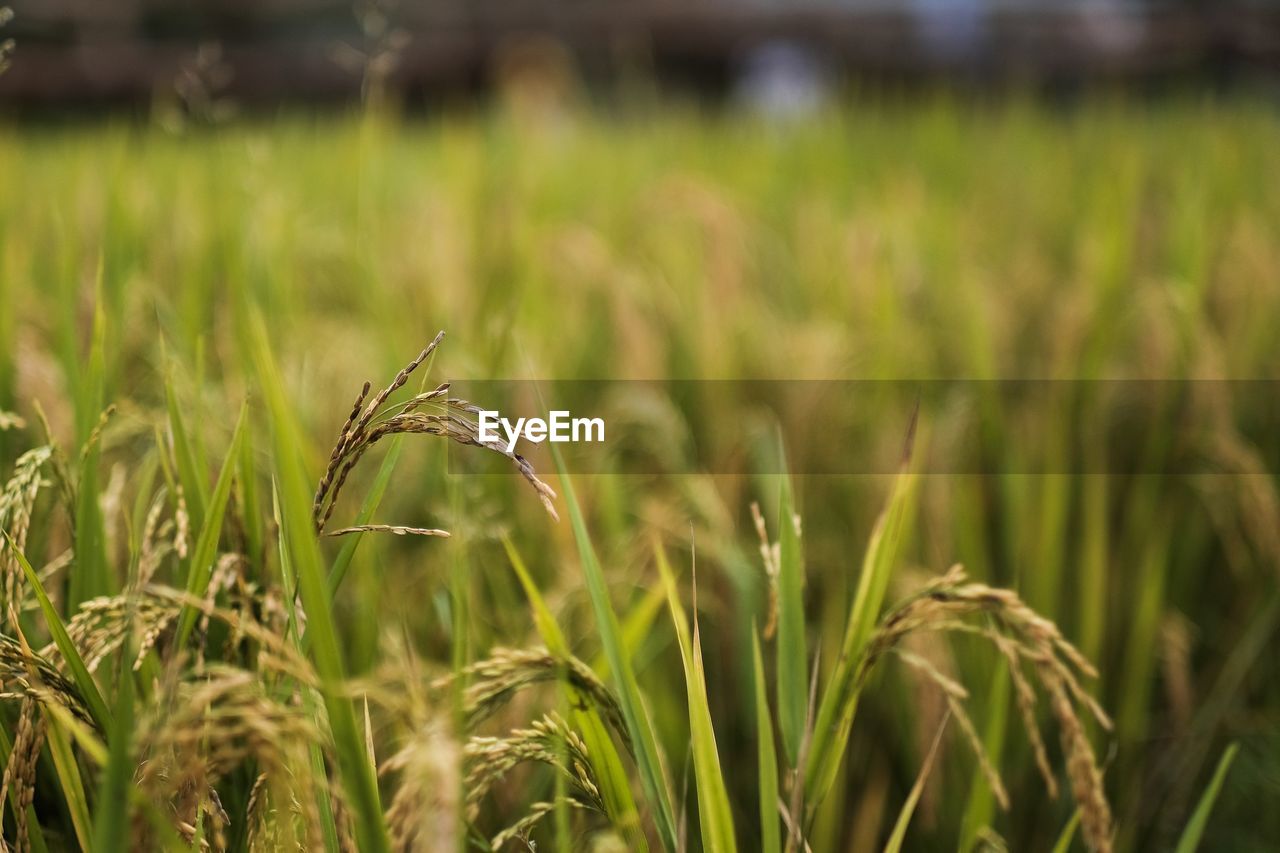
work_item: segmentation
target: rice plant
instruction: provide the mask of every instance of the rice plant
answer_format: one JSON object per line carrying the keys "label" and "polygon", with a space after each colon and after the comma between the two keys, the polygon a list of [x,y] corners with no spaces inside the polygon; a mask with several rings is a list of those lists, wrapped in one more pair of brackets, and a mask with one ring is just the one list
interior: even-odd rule
{"label": "rice plant", "polygon": [[[1279,250],[1274,115],[1252,102],[1123,107],[1091,102],[1068,114],[1014,102],[983,118],[943,98],[903,107],[854,105],[789,129],[764,132],[745,118],[669,112],[653,127],[581,114],[553,127],[520,112],[408,122],[377,110],[352,118],[247,120],[176,138],[155,127],[0,127],[0,465],[0,801],[0,839],[19,849],[417,850],[1264,849],[1277,818],[1250,805],[1274,793],[1277,506],[1269,422]],[[1088,380],[1050,387],[1049,405],[1001,412],[975,437],[964,401],[911,409],[889,399],[850,414],[799,397],[787,412],[727,403],[712,381],[685,392],[608,401],[609,422],[638,433],[635,454],[584,473],[574,459],[483,441],[466,381],[509,377],[674,379],[997,378],[1010,373]],[[870,473],[816,473],[853,443],[894,464]],[[1121,398],[1106,379],[1144,380]]]}

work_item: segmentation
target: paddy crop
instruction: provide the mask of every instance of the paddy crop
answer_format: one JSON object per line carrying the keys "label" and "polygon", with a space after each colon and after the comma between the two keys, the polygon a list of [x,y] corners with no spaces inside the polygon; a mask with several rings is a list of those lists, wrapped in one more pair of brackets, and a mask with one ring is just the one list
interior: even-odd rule
{"label": "paddy crop", "polygon": [[[788,127],[671,105],[605,118],[582,109],[542,116],[501,109],[412,121],[384,113],[256,118],[176,135],[142,121],[0,126],[0,657],[4,840],[23,849],[213,848],[799,850],[1264,848],[1275,837],[1280,698],[1274,647],[1280,612],[1275,371],[1280,310],[1280,122],[1264,104],[1183,99],[1156,103],[851,103]],[[482,411],[516,419],[552,411],[539,400],[462,399],[466,380],[681,380],[681,393],[601,396],[599,416],[629,449],[581,471],[549,441],[538,458],[480,433]],[[890,394],[845,409],[790,394],[784,412],[726,395],[725,380],[851,380],[941,382],[917,410]],[[976,381],[1044,379],[1034,402],[969,394]],[[895,464],[861,473],[832,465],[852,447]]]}

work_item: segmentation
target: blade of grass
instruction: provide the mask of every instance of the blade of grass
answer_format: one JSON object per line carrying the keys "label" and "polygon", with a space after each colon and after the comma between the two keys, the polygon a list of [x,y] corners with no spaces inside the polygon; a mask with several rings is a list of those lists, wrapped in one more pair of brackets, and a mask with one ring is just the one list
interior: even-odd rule
{"label": "blade of grass", "polygon": [[1071,818],[1063,829],[1053,848],[1052,853],[1069,853],[1070,847],[1077,831],[1080,821],[1080,813],[1078,808],[1073,814]]}
{"label": "blade of grass", "polygon": [[90,714],[101,731],[111,731],[111,715],[97,685],[70,637],[62,621],[44,589],[36,572],[25,556],[16,546],[6,531],[1,531],[23,570],[28,582],[36,596],[51,635]]}
{"label": "blade of grass", "polygon": [[[354,523],[350,526],[359,527],[369,523],[384,497],[402,450],[402,436],[396,436],[388,441],[389,447],[370,490],[364,500]],[[365,534],[358,532],[345,537],[342,546],[330,567],[328,584],[330,596],[336,595],[354,556],[355,550]]]}
{"label": "blade of grass", "polygon": [[56,776],[63,793],[72,822],[74,832],[82,850],[92,850],[93,826],[83,781],[67,733],[55,717],[49,716],[47,720],[47,744],[56,772]]}
{"label": "blade of grass", "polygon": [[320,677],[342,783],[349,794],[360,849],[368,851],[386,851],[390,848],[376,780],[372,773],[351,702],[342,695],[344,668],[321,555],[310,511],[312,499],[299,449],[303,445],[284,388],[269,347],[267,333],[259,313],[251,316],[249,334],[257,373],[270,416],[274,441],[282,520],[282,536],[286,539],[308,620],[307,636],[311,640],[310,653]]}
{"label": "blade of grass", "polygon": [[[187,576],[186,592],[197,598],[204,598],[211,575],[238,459],[247,419],[248,408],[247,402],[242,404],[230,445],[192,553]],[[184,604],[177,623],[175,644],[177,648],[184,648],[196,621],[197,610],[189,604]]]}
{"label": "blade of grass", "polygon": [[659,759],[658,749],[651,721],[643,704],[639,687],[629,658],[622,643],[618,619],[610,601],[603,570],[592,543],[571,481],[558,448],[552,443],[551,452],[559,474],[562,494],[566,503],[581,565],[603,648],[619,692],[619,703],[634,747],[641,780],[657,825],[659,836],[667,850],[677,850],[677,835],[669,787]]}
{"label": "blade of grass", "polygon": [[830,788],[845,753],[858,701],[854,680],[858,665],[878,618],[897,556],[899,543],[913,497],[916,474],[913,467],[916,420],[914,415],[908,431],[901,468],[894,479],[887,506],[878,519],[867,547],[840,654],[819,706],[805,772],[809,809],[816,808]]}
{"label": "blade of grass", "polygon": [[[560,679],[575,725],[582,732],[588,753],[601,784],[601,792],[611,819],[623,834],[631,850],[647,850],[647,842],[641,829],[639,816],[630,789],[625,768],[604,722],[590,697],[566,679]],[[535,627],[550,653],[563,658],[571,652],[560,626],[548,607],[513,543],[505,534],[502,539],[509,561],[523,588],[533,613]]]}
{"label": "blade of grass", "polygon": [[[1008,669],[998,665],[994,671],[986,705],[987,720],[982,746],[988,758],[990,766],[999,767],[1004,750],[1009,699],[1010,677]],[[970,793],[961,826],[959,850],[964,851],[972,850],[979,833],[984,827],[990,826],[995,814],[996,801],[987,775],[980,766],[975,766],[970,784]]]}
{"label": "blade of grass", "polygon": [[165,361],[164,383],[167,409],[174,454],[179,482],[182,486],[192,526],[198,529],[203,525],[209,494],[205,477],[201,473],[200,463],[196,457],[175,391],[173,379],[163,347],[162,341],[162,357]]}
{"label": "blade of grass", "polygon": [[[289,634],[296,648],[305,655],[304,640],[299,631],[295,591],[297,587],[287,545],[283,538],[278,537],[278,554],[283,588],[288,592],[284,596]],[[327,853],[337,853],[341,849],[338,831],[330,798],[327,791],[316,792],[316,804]],[[309,745],[309,755],[312,772],[317,778],[325,778],[326,770],[321,744],[313,743]],[[280,507],[278,481],[273,477],[272,490],[273,519],[277,530],[283,529]],[[312,690],[306,689],[301,691],[301,703],[306,713],[313,714],[317,712],[317,698]]]}
{"label": "blade of grass", "polygon": [[654,555],[665,587],[683,663],[687,696],[691,746],[696,784],[700,826],[704,850],[716,853],[737,850],[731,808],[719,756],[707,695],[696,609],[694,614],[692,636],[681,602],[673,573],[661,544],[654,540]]}
{"label": "blade of grass", "polygon": [[68,578],[67,591],[67,608],[72,611],[84,600],[110,593],[110,582],[108,577],[103,522],[99,501],[98,470],[101,449],[96,442],[82,453],[79,463],[78,486],[76,494],[75,529],[75,565]]}
{"label": "blade of grass", "polygon": [[937,753],[950,716],[949,711],[940,724],[932,744],[908,797],[901,809],[897,820],[884,849],[885,853],[898,853],[901,849],[912,816],[920,798]]}
{"label": "blade of grass", "polygon": [[95,850],[124,850],[128,847],[129,816],[128,799],[134,768],[132,746],[134,723],[134,705],[133,674],[128,664],[132,656],[124,653],[121,657],[113,727],[108,733],[109,754],[105,768],[101,776],[98,798],[95,804],[96,818],[94,830]]}
{"label": "blade of grass", "polygon": [[1238,751],[1238,744],[1232,743],[1225,751],[1219,762],[1212,778],[1202,795],[1178,842],[1175,853],[1193,853],[1198,849],[1211,812],[1232,763]]}
{"label": "blade of grass", "polygon": [[[653,587],[645,592],[644,596],[630,608],[621,624],[623,645],[628,654],[633,656],[640,645],[649,635],[656,617],[660,613],[666,602],[665,590],[660,587]],[[608,662],[602,652],[590,661],[592,669],[603,679],[607,679],[610,673]]]}
{"label": "blade of grass", "polygon": [[781,478],[779,534],[777,684],[778,721],[787,758],[792,767],[796,764],[808,714],[808,661],[803,593],[804,581],[804,568],[790,477],[784,474]]}
{"label": "blade of grass", "polygon": [[105,363],[106,318],[102,307],[101,292],[103,268],[100,256],[96,282],[91,347],[76,406],[77,438],[82,447],[78,469],[78,484],[75,516],[75,566],[66,582],[68,613],[85,600],[111,592],[105,549],[105,534],[99,501],[98,468],[100,457],[100,442],[92,440],[93,433],[104,406],[106,368]]}
{"label": "blade of grass", "polygon": [[768,693],[765,681],[763,661],[758,635],[752,627],[757,739],[757,755],[761,841],[761,853],[781,853],[777,763],[772,720],[768,703]]}
{"label": "blade of grass", "polygon": [[[255,565],[259,565],[259,560],[265,562],[265,550],[257,471],[254,455],[253,433],[247,433],[242,441],[238,461],[238,474],[236,483],[238,487],[238,500],[244,528],[249,560]],[[266,571],[264,565],[259,567],[265,577]]]}

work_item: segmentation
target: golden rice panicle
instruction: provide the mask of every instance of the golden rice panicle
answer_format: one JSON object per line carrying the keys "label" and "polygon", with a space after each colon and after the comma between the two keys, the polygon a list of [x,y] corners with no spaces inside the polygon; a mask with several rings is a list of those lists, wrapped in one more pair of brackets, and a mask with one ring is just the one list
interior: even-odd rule
{"label": "golden rice panicle", "polygon": [[[17,549],[24,550],[30,526],[31,516],[42,482],[41,469],[53,456],[53,446],[45,445],[25,452],[16,461],[13,474],[0,493],[0,530],[6,531]],[[21,593],[24,585],[23,574],[15,554],[7,547],[0,547],[0,610],[7,616],[11,605],[17,608],[21,603]]]}
{"label": "golden rice panicle", "polygon": [[428,851],[445,841],[460,838],[459,801],[461,770],[461,750],[446,726],[436,719],[412,727],[412,734],[402,747],[379,768],[380,775],[397,777],[395,792],[387,809],[386,817],[394,849]]}
{"label": "golden rice panicle", "polygon": [[[474,416],[480,409],[465,400],[447,397],[448,383],[442,384],[432,391],[418,394],[402,404],[387,405],[387,400],[406,383],[409,377],[438,347],[444,336],[443,331],[395,376],[392,382],[366,403],[371,385],[366,382],[358,394],[333,447],[313,498],[312,517],[317,533],[323,533],[333,514],[339,497],[350,475],[368,451],[386,437],[407,434],[433,435],[499,453],[511,460],[521,475],[534,489],[544,507],[553,518],[558,518],[553,502],[556,497],[555,491],[538,477],[526,459],[500,443],[482,441]],[[337,531],[334,535],[356,532],[384,532],[435,536],[448,535],[445,531],[396,525],[362,525]],[[428,406],[434,411],[419,411]]]}
{"label": "golden rice panicle", "polygon": [[[490,656],[463,669],[461,675],[467,686],[463,693],[463,709],[469,730],[489,718],[524,688],[558,679],[564,679],[590,698],[603,719],[622,740],[629,752],[632,746],[617,698],[586,663],[571,654],[566,659],[552,654],[542,646],[529,649],[494,649]],[[431,686],[435,691],[444,692],[454,683],[455,675],[448,675],[434,681]]]}
{"label": "golden rice panicle", "polygon": [[514,728],[506,737],[472,736],[463,750],[465,771],[464,784],[468,817],[473,820],[478,816],[480,803],[496,783],[520,763],[533,762],[545,764],[562,774],[570,783],[575,797],[592,810],[603,813],[605,809],[584,740],[555,712],[533,722],[529,728]]}
{"label": "golden rice panicle", "polygon": [[314,721],[299,704],[283,703],[270,694],[254,673],[232,667],[214,666],[205,669],[198,681],[171,676],[149,715],[141,721],[137,750],[142,760],[136,783],[157,802],[169,802],[179,833],[202,812],[212,817],[219,832],[228,820],[217,801],[216,785],[244,762],[251,761],[267,778],[276,802],[297,802],[301,809],[299,829],[307,845],[321,844],[316,796],[328,783],[312,774],[309,751],[313,743],[326,743]]}
{"label": "golden rice panicle", "polygon": [[27,812],[34,799],[37,763],[44,741],[45,724],[35,699],[28,697],[23,700],[8,764],[4,769],[3,784],[0,788],[0,803],[6,802],[11,794],[14,808],[16,836],[18,851],[31,850]]}
{"label": "golden rice panicle", "polygon": [[[1111,815],[1101,773],[1081,716],[1089,716],[1108,731],[1112,721],[1079,682],[1082,677],[1096,677],[1096,670],[1062,634],[1056,625],[1033,611],[1014,592],[969,582],[961,567],[956,566],[886,615],[877,627],[858,670],[859,683],[865,684],[872,669],[885,652],[895,650],[903,638],[917,631],[965,633],[987,638],[1006,662],[1014,684],[1016,703],[1040,772],[1051,794],[1058,790],[1038,728],[1035,711],[1036,693],[1023,668],[1031,671],[1050,700],[1049,706],[1060,732],[1072,793],[1079,807],[1084,836],[1092,850],[1108,852],[1111,848]],[[991,780],[995,770],[986,766],[984,750],[959,706],[959,694],[926,670],[926,675],[943,687],[961,728],[973,745],[984,774]],[[998,800],[1005,800],[998,780],[991,784]]]}
{"label": "golden rice panicle", "polygon": [[750,506],[754,527],[760,542],[759,551],[763,562],[768,588],[768,607],[766,620],[762,633],[764,639],[771,640],[777,628],[779,592],[778,584],[781,562],[781,542],[771,543],[769,539],[765,520],[758,503],[753,501]]}

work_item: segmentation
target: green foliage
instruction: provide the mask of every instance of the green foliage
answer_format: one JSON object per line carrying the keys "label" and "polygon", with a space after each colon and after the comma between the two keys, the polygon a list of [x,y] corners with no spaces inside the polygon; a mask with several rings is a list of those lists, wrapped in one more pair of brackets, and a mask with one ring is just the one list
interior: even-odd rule
{"label": "green foliage", "polygon": [[696,589],[692,634],[688,626],[673,572],[660,543],[654,543],[655,557],[667,594],[684,668],[689,715],[690,747],[693,757],[700,825],[704,850],[714,853],[729,853],[737,850],[732,811],[722,770],[706,690],[706,681],[696,609]]}
{"label": "green foliage", "polygon": [[[1091,840],[1073,805],[1052,697],[1039,688],[1030,714],[1044,729],[1057,799],[1038,784],[1017,683],[983,637],[928,634],[860,677],[886,612],[956,561],[990,587],[1016,590],[1100,669],[1081,689],[1116,716],[1081,733],[1103,760],[1118,852],[1199,844],[1280,836],[1280,816],[1253,807],[1276,768],[1257,722],[1280,708],[1274,638],[1280,618],[1275,527],[1280,450],[1256,429],[1274,415],[1267,388],[1211,380],[1272,374],[1279,359],[1280,188],[1273,162],[1280,139],[1274,108],[1246,99],[1079,100],[1067,110],[1016,100],[983,106],[928,95],[899,104],[857,101],[785,127],[667,104],[650,121],[567,112],[550,121],[518,110],[400,120],[388,112],[342,118],[283,113],[180,138],[121,120],[0,125],[0,516],[6,537],[0,576],[17,618],[0,613],[0,652],[11,654],[0,711],[0,760],[33,769],[30,806],[14,778],[2,833],[17,848],[22,815],[31,849],[300,847],[382,849],[428,827],[460,848],[484,849],[497,830],[542,813],[526,830],[539,848],[714,849],[783,849],[792,822],[816,853],[856,846],[969,851],[994,834],[1028,849],[1079,849]],[[363,379],[390,375],[440,327],[451,333],[437,375],[457,382],[498,377],[695,379],[1110,377],[1200,378],[1185,395],[1114,396],[1105,380],[1068,387],[1041,411],[1002,411],[940,382],[922,406],[933,455],[895,476],[825,473],[852,449],[893,460],[908,413],[897,400],[728,406],[716,381],[606,405],[609,425],[642,436],[637,456],[606,456],[599,473],[562,473],[558,525],[515,483],[437,453],[409,452],[418,436],[388,436],[351,475],[337,517],[450,528],[449,541],[372,532],[317,538],[310,509],[329,441]],[[465,798],[478,751],[535,720],[545,704],[583,744],[582,772],[537,759],[519,763],[477,804]],[[925,795],[914,786],[939,689],[926,667],[964,687],[977,741],[1012,793],[1004,811],[954,715]],[[229,822],[223,827],[211,796],[140,788],[180,718],[194,754],[211,761],[221,743],[257,749],[202,770]],[[501,650],[542,644],[546,667],[514,672],[481,716],[465,705],[491,682],[480,664]],[[698,541],[696,612],[653,567],[651,537],[681,548]],[[300,735],[209,740],[200,733],[249,707],[255,723],[309,721],[305,748],[282,754]],[[761,570],[746,508],[764,503],[778,555],[776,578]],[[32,494],[6,479],[22,452],[50,445]],[[750,456],[783,433],[793,474]],[[244,691],[180,715],[230,672]],[[22,746],[23,681],[44,740]],[[90,723],[50,698],[62,688],[80,698]],[[1212,746],[1238,738],[1251,761],[1219,757]],[[991,417],[967,432],[971,408]],[[544,448],[526,455],[545,474]]]}
{"label": "green foliage", "polygon": [[1210,781],[1185,827],[1176,847],[1176,853],[1193,853],[1198,849],[1215,802],[1220,794],[1225,778],[1238,751],[1238,744],[1233,743],[1224,752]]}
{"label": "green foliage", "polygon": [[578,550],[579,560],[590,599],[600,640],[619,694],[619,700],[635,755],[644,789],[651,805],[663,844],[669,851],[676,848],[676,827],[671,804],[670,789],[660,760],[652,723],[644,706],[640,689],[629,655],[622,641],[619,623],[610,600],[603,569],[597,556],[570,478],[564,469],[563,461],[553,446],[562,491]]}

